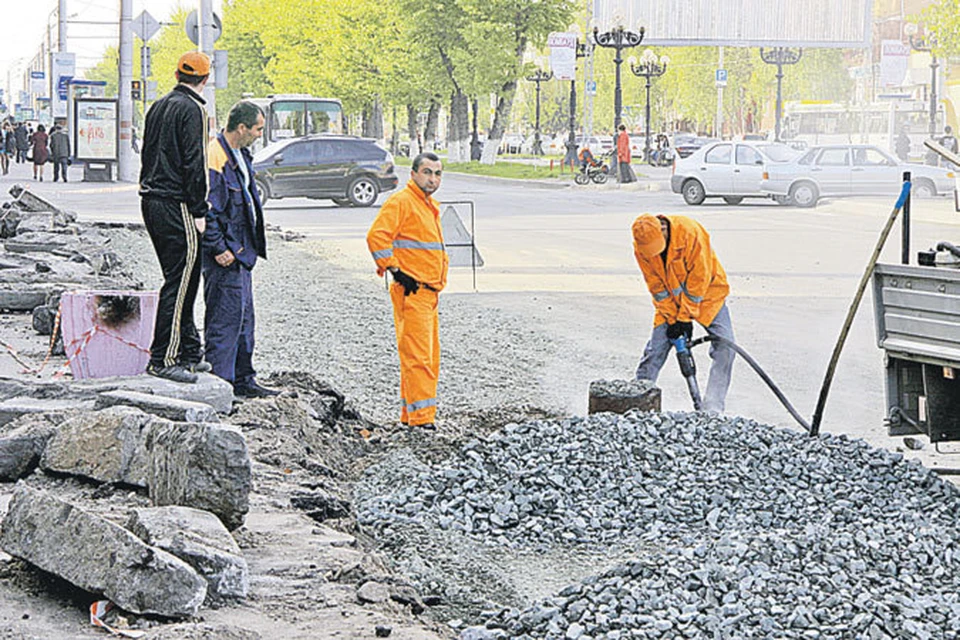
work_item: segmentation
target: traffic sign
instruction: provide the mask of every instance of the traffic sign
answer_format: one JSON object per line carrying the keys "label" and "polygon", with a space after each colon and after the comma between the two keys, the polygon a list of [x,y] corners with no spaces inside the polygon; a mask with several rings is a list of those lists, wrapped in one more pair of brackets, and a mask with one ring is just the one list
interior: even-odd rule
{"label": "traffic sign", "polygon": [[588,80],[585,85],[585,89],[586,95],[591,96],[596,96],[597,92],[597,85],[596,81]]}
{"label": "traffic sign", "polygon": [[725,87],[727,84],[728,74],[726,69],[717,69],[715,73],[715,82],[717,87]]}
{"label": "traffic sign", "polygon": [[[199,45],[199,34],[198,13],[196,9],[187,16],[184,26],[187,36],[195,45]],[[213,41],[218,40],[222,33],[222,24],[218,15],[214,12],[213,17],[213,28],[214,32]]]}
{"label": "traffic sign", "polygon": [[149,40],[159,31],[160,27],[159,23],[153,17],[151,14],[144,10],[132,22],[132,31],[144,42]]}

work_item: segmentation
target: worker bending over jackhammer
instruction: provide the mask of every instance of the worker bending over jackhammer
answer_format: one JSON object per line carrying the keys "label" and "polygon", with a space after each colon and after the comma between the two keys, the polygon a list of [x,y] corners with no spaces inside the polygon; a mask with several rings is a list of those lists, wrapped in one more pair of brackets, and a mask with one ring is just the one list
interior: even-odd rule
{"label": "worker bending over jackhammer", "polygon": [[[692,335],[693,321],[700,323],[709,333],[733,342],[734,336],[730,314],[725,302],[729,289],[725,272],[710,244],[709,235],[701,224],[684,216],[643,214],[633,222],[632,229],[635,256],[653,299],[655,308],[654,327],[636,372],[636,378],[656,382],[660,371],[671,350],[672,341],[682,336],[689,342]],[[735,354],[731,348],[712,341],[710,351],[712,361],[706,393],[703,399],[703,411],[723,413]]]}

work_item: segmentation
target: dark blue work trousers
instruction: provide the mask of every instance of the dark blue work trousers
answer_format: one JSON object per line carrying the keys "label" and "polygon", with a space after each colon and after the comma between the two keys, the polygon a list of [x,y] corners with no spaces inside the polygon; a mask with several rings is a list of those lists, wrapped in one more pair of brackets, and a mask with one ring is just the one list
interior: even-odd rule
{"label": "dark blue work trousers", "polygon": [[255,374],[252,364],[252,356],[254,348],[255,321],[251,271],[236,261],[226,268],[219,266],[212,257],[203,253],[204,301],[206,306],[204,327],[205,347],[205,358],[211,365],[214,374],[229,382],[236,388],[243,387],[253,382]]}

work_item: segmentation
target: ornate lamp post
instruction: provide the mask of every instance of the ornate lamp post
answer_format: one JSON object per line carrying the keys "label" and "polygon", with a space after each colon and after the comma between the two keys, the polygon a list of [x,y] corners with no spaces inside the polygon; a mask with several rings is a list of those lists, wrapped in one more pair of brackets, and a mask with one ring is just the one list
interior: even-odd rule
{"label": "ornate lamp post", "polygon": [[666,72],[669,59],[666,55],[658,59],[651,49],[646,49],[638,62],[635,58],[631,57],[629,61],[631,70],[635,76],[645,78],[646,99],[645,112],[645,129],[646,133],[644,153],[644,162],[649,162],[651,149],[651,118],[650,101],[651,79],[663,76]]}
{"label": "ornate lamp post", "polygon": [[[636,31],[625,28],[621,23],[609,30],[601,32],[596,25],[593,30],[593,43],[597,46],[615,49],[615,79],[614,110],[614,130],[613,135],[615,148],[618,129],[621,123],[622,97],[621,68],[620,68],[623,61],[622,54],[623,49],[635,47],[641,43],[644,37],[645,30],[642,26]],[[615,172],[617,166],[615,152],[611,164],[611,171]]]}
{"label": "ornate lamp post", "polygon": [[[575,78],[570,81],[569,112],[569,128],[568,139],[566,143],[566,153],[563,162],[565,166],[575,167],[577,162],[578,157],[576,139],[576,80]],[[581,43],[578,35],[576,47],[576,59],[586,57],[589,53],[589,43]]]}
{"label": "ornate lamp post", "polygon": [[536,116],[534,141],[532,151],[533,155],[543,155],[540,133],[540,109],[541,83],[550,80],[553,76],[553,71],[545,72],[541,69],[537,69],[535,74],[526,78],[526,80],[536,83]]}
{"label": "ornate lamp post", "polygon": [[777,90],[775,124],[775,140],[780,142],[781,132],[782,104],[782,88],[783,66],[797,64],[802,57],[803,52],[802,48],[795,49],[787,47],[777,47],[770,49],[760,47],[760,55],[763,62],[769,64],[775,64],[777,67]]}
{"label": "ornate lamp post", "polygon": [[932,139],[937,133],[936,115],[937,107],[937,95],[936,82],[939,63],[937,56],[933,55],[932,50],[939,45],[935,34],[927,33],[921,37],[917,37],[918,27],[916,23],[908,23],[904,28],[904,33],[908,36],[911,47],[914,51],[931,53],[931,57],[930,70],[931,68],[930,91],[929,134]]}

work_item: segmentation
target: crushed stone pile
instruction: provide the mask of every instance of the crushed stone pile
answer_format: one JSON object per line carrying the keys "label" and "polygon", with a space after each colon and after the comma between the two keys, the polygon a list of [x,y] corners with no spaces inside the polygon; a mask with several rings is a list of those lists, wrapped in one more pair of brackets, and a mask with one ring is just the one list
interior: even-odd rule
{"label": "crushed stone pile", "polygon": [[816,438],[738,418],[632,412],[625,415],[599,414],[585,418],[512,424],[486,438],[469,442],[445,466],[410,473],[406,482],[369,491],[357,500],[359,523],[376,535],[390,535],[409,521],[452,531],[486,544],[535,549],[569,548],[574,563],[578,548],[594,545],[622,545],[634,548],[636,560],[584,581],[530,608],[489,613],[485,629],[469,629],[463,637],[560,638],[684,637],[957,638],[960,631],[960,491],[917,463],[857,440],[824,434]]}

